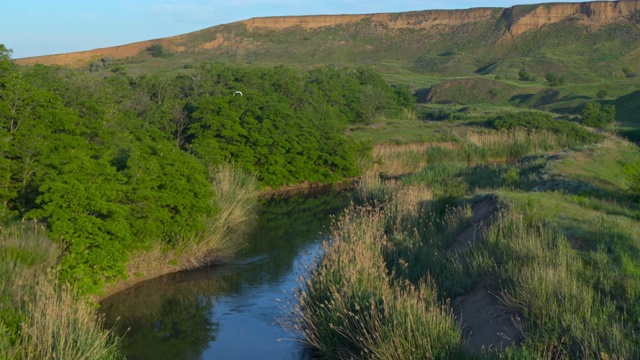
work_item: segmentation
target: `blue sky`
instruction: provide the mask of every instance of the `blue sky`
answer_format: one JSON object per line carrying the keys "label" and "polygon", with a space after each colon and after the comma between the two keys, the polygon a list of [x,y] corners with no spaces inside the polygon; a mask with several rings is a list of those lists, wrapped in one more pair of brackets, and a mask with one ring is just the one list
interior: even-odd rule
{"label": "blue sky", "polygon": [[354,14],[437,9],[460,9],[476,7],[507,7],[517,4],[544,2],[533,0],[498,0],[494,1],[464,0],[440,0],[430,1],[408,0],[256,0],[185,0],[114,0],[84,1],[20,0],[3,0],[0,9],[0,43],[13,50],[13,58],[72,52],[119,45],[191,32],[212,26],[261,16],[334,14]]}

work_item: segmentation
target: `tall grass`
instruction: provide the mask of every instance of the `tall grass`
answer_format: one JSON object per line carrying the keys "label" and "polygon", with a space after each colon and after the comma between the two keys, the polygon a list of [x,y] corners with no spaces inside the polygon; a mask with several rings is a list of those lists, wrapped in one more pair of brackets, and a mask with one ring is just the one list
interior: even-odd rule
{"label": "tall grass", "polygon": [[57,247],[48,239],[44,228],[36,224],[19,224],[0,231],[0,289],[3,295],[0,304],[0,358],[15,359],[111,359],[118,358],[118,341],[111,332],[102,328],[101,321],[96,315],[95,308],[85,300],[76,298],[73,289],[59,285],[52,268],[58,256]]}
{"label": "tall grass", "polygon": [[[293,310],[294,315],[289,325],[303,336],[305,342],[321,350],[330,358],[422,359],[427,358],[439,358],[461,353],[461,334],[448,304],[439,301],[437,289],[426,275],[415,283],[397,276],[386,261],[399,238],[408,237],[416,241],[417,232],[409,230],[420,223],[420,207],[430,196],[428,190],[416,186],[395,191],[393,199],[387,196],[392,192],[378,186],[379,195],[387,200],[383,203],[376,202],[359,207],[355,206],[346,211],[334,225],[331,233],[332,243],[325,243],[325,255],[317,267],[312,277],[298,295],[299,304]],[[372,199],[371,193],[365,198]],[[392,182],[391,187],[399,185]]]}
{"label": "tall grass", "polygon": [[431,145],[423,143],[418,143],[414,144],[405,144],[401,145],[393,144],[379,144],[374,147],[372,153],[374,161],[373,167],[370,171],[387,176],[393,177],[418,171],[426,164],[423,154],[424,150]]}
{"label": "tall grass", "polygon": [[513,161],[529,154],[570,148],[587,144],[573,138],[571,135],[544,130],[529,130],[517,128],[518,129],[483,132],[469,132],[456,138],[456,146],[433,146],[425,149],[424,155],[428,164],[460,162],[472,165],[489,162]]}
{"label": "tall grass", "polygon": [[59,287],[56,277],[46,273],[41,273],[33,281],[33,289],[25,305],[26,319],[22,326],[19,344],[21,358],[30,359],[116,359],[121,357],[118,350],[118,343],[114,339],[111,332],[102,328],[103,319],[97,317],[94,305],[85,300],[76,298],[72,288],[65,286]]}
{"label": "tall grass", "polygon": [[506,305],[521,316],[520,327],[525,337],[523,346],[533,351],[537,358],[562,359],[587,358],[612,358],[623,359],[636,358],[639,354],[634,345],[639,340],[622,312],[616,310],[615,305],[582,279],[586,269],[581,257],[564,236],[536,222],[529,221],[515,211],[502,214],[498,221],[487,233],[484,249],[475,255],[491,258],[495,268],[485,268],[488,273],[495,271],[497,282],[501,284],[500,295]]}
{"label": "tall grass", "polygon": [[256,178],[231,165],[222,165],[210,170],[212,187],[216,195],[213,199],[213,205],[219,210],[215,217],[205,219],[205,230],[200,238],[187,245],[182,257],[185,258],[181,262],[183,268],[192,269],[231,257],[242,245],[242,238],[250,224],[250,220],[253,218],[257,202],[258,183]]}

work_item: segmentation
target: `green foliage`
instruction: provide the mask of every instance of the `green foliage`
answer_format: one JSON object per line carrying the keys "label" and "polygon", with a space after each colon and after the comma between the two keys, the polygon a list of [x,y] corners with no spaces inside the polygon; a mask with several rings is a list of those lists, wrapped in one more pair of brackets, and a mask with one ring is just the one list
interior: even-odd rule
{"label": "green foliage", "polygon": [[519,80],[524,81],[533,81],[535,80],[525,69],[521,69],[518,74]]}
{"label": "green foliage", "polygon": [[545,74],[545,78],[547,81],[548,85],[552,87],[559,86],[564,84],[565,80],[564,76],[560,76],[552,72],[549,72]]}
{"label": "green foliage", "polygon": [[[36,218],[47,224],[53,239],[61,245],[60,281],[72,283],[80,293],[97,293],[105,284],[125,276],[125,265],[132,251],[142,250],[159,244],[169,249],[181,245],[184,240],[207,236],[207,228],[218,211],[206,168],[231,163],[258,178],[263,186],[278,186],[303,182],[332,182],[358,175],[355,156],[364,153],[364,145],[344,136],[347,124],[365,122],[414,107],[414,99],[407,87],[391,87],[377,72],[365,67],[355,69],[317,68],[308,72],[300,72],[280,66],[268,69],[206,64],[180,75],[161,73],[130,77],[123,68],[115,67],[112,75],[100,79],[76,71],[39,65],[23,69],[10,65],[7,54],[0,76],[0,171],[0,214],[3,220],[14,215]],[[112,63],[106,56],[95,66],[106,67]],[[239,89],[245,96],[232,96]]]}
{"label": "green foliage", "polygon": [[607,90],[603,89],[602,89],[597,92],[596,96],[598,99],[602,99],[606,98],[609,94]]}
{"label": "green foliage", "polygon": [[155,43],[148,47],[146,50],[148,52],[154,57],[163,57],[165,54],[164,46],[161,44]]}
{"label": "green foliage", "polygon": [[66,253],[61,262],[60,276],[62,281],[78,284],[78,290],[87,293],[95,293],[100,291],[105,281],[124,277],[124,263],[128,259],[126,250],[131,241],[131,229],[127,219],[127,208],[123,204],[124,177],[103,159],[97,161],[87,157],[68,159],[55,174],[51,174],[39,189],[43,194],[38,198],[39,209],[30,211],[30,217],[47,219],[50,225],[52,237],[61,243]]}
{"label": "green foliage", "polygon": [[629,191],[631,195],[637,199],[640,199],[640,161],[628,164],[624,166],[623,171],[627,178],[627,182]]}
{"label": "green foliage", "polygon": [[119,172],[127,178],[124,202],[128,204],[128,213],[133,235],[140,247],[161,239],[168,244],[177,244],[181,238],[189,238],[202,229],[202,217],[213,216],[214,209],[210,205],[209,199],[213,196],[206,176],[207,172],[203,165],[193,157],[164,142],[140,142],[128,148],[122,149],[117,160],[123,168]]}
{"label": "green foliage", "polygon": [[[201,78],[207,78],[212,87],[227,95],[203,95],[195,99],[189,110],[190,119],[186,131],[186,146],[209,166],[231,161],[257,176],[265,185],[276,186],[303,181],[331,182],[357,174],[359,170],[355,166],[355,156],[361,145],[343,136],[347,123],[370,122],[378,115],[394,113],[413,106],[414,102],[407,88],[393,88],[376,73],[366,68],[338,70],[332,67],[319,67],[307,73],[297,73],[283,67],[276,67],[272,69],[246,69],[215,65],[209,68],[203,68]],[[230,96],[237,89],[242,89],[244,96]]]}
{"label": "green foliage", "polygon": [[615,112],[616,110],[613,104],[604,105],[604,106],[597,102],[592,101],[587,103],[584,108],[582,113],[583,117],[582,123],[587,126],[600,128],[604,128],[613,122],[615,118]]}

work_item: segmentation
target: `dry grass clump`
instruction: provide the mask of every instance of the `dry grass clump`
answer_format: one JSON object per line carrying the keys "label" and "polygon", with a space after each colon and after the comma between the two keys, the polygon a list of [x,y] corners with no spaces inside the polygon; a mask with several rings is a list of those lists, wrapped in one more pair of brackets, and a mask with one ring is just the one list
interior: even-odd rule
{"label": "dry grass clump", "polygon": [[111,332],[102,328],[103,319],[97,317],[95,307],[87,301],[75,297],[73,289],[67,286],[60,286],[53,275],[46,273],[41,273],[33,281],[33,287],[25,304],[26,320],[22,325],[22,330],[18,346],[20,350],[20,358],[31,359],[116,359],[121,357],[118,350],[118,344]]}

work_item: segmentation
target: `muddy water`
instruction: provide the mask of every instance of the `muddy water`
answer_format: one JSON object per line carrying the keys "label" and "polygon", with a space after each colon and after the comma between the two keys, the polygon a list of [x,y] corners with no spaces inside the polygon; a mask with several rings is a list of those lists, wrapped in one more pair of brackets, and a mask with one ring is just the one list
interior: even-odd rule
{"label": "muddy water", "polygon": [[349,196],[345,191],[321,194],[271,199],[262,204],[256,227],[247,237],[247,245],[232,264],[189,272],[174,274],[139,284],[104,300],[101,306],[107,316],[107,326],[114,326],[123,338],[123,348],[128,359],[309,359],[310,353],[292,334],[281,327],[279,322],[287,303],[294,301],[292,293],[300,278],[307,274],[307,268],[321,251],[321,244],[330,223],[330,217],[339,213],[348,204]]}

